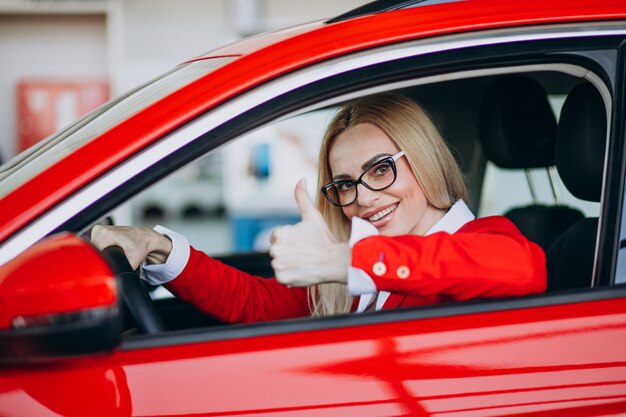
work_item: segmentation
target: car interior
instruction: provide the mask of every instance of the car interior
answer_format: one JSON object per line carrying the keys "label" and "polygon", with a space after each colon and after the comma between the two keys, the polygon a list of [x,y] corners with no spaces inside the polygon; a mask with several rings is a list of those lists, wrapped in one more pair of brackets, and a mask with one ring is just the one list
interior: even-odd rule
{"label": "car interior", "polygon": [[[460,163],[472,189],[470,196],[480,195],[487,160],[505,170],[524,170],[528,176],[529,191],[534,195],[533,185],[530,169],[544,169],[555,198],[554,204],[538,204],[535,200],[524,206],[511,208],[502,214],[510,219],[528,238],[541,246],[546,251],[548,266],[548,291],[554,291],[590,287],[597,236],[598,216],[586,217],[580,209],[564,204],[559,197],[560,191],[552,170],[556,169],[567,190],[580,200],[600,203],[605,150],[606,120],[605,106],[598,90],[589,83],[565,78],[554,84],[553,74],[532,74],[500,76],[487,81],[482,87],[480,104],[475,104],[474,114],[478,113],[478,123],[456,123],[444,120],[446,116],[455,117],[454,112],[433,116],[441,125],[445,136],[460,155]],[[558,94],[567,96],[560,112],[558,121],[547,97]],[[461,134],[445,129],[450,125],[464,128]],[[419,92],[414,95],[418,102],[428,103],[428,96],[420,100]],[[446,101],[457,103],[463,100],[448,96]],[[476,202],[470,197],[471,207],[477,211]],[[467,143],[468,131],[474,139]],[[464,139],[456,143],[455,139],[462,135]],[[426,107],[442,110],[442,106]],[[453,86],[456,91],[465,87]],[[472,96],[463,91],[463,97]]]}
{"label": "car interior", "polygon": [[[395,91],[410,97],[426,109],[448,143],[466,178],[469,197],[467,203],[471,210],[479,216],[504,214],[531,240],[537,243],[546,251],[549,274],[548,292],[590,287],[593,267],[604,159],[606,128],[606,114],[604,102],[598,90],[588,81],[558,71],[535,71],[516,74],[503,74],[457,79],[401,88]],[[156,309],[169,330],[220,325],[217,321],[182,301],[169,296],[158,295],[161,288],[150,288]],[[232,250],[210,255],[241,270],[264,277],[273,277],[269,256],[265,250]],[[505,179],[502,188],[493,177],[516,178],[514,184]],[[510,192],[524,196],[522,200],[506,201]],[[152,225],[168,218],[146,218],[146,224]],[[224,206],[211,211],[212,215],[224,215]],[[161,216],[168,210],[150,207]],[[489,194],[496,204],[490,207],[486,200]],[[332,114],[332,108],[321,109]]]}

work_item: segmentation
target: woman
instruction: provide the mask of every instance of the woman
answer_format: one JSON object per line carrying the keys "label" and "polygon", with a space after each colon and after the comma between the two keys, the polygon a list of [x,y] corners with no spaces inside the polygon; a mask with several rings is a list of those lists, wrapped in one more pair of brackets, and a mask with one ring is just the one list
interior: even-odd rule
{"label": "woman", "polygon": [[315,205],[309,200],[303,180],[296,185],[295,196],[302,215],[301,223],[274,229],[271,238],[270,254],[277,278],[269,280],[252,276],[225,265],[190,247],[183,237],[160,227],[152,229],[96,226],[92,232],[92,240],[99,249],[116,244],[123,248],[133,266],[143,264],[148,281],[164,285],[176,295],[210,314],[228,322],[246,322],[412,306],[483,297],[516,296],[541,292],[546,288],[545,256],[540,248],[523,237],[511,222],[500,215],[476,220],[463,201],[466,192],[461,173],[447,146],[424,111],[409,99],[394,94],[381,94],[356,100],[343,107],[329,125],[321,147],[318,183],[322,186]]}

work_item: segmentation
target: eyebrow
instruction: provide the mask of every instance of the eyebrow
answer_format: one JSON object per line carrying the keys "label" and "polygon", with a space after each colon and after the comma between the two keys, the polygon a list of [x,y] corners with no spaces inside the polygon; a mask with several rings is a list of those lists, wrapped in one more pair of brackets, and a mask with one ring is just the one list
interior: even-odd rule
{"label": "eyebrow", "polygon": [[[373,164],[378,161],[385,158],[393,155],[386,153],[382,153],[376,155],[369,159],[361,165],[361,170],[364,171]],[[352,178],[350,177],[352,176],[345,174],[338,174],[340,175],[333,176],[333,180],[348,179]]]}

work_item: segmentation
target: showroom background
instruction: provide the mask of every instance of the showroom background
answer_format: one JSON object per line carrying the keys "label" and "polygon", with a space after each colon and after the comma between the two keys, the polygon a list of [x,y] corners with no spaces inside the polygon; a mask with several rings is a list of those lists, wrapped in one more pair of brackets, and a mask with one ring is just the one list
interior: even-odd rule
{"label": "showroom background", "polygon": [[[28,138],[37,133],[32,118],[39,111],[51,120],[39,121],[40,127],[53,125],[56,131],[89,109],[89,103],[97,104],[102,94],[102,83],[107,82],[110,99],[164,72],[183,61],[245,36],[336,15],[366,3],[366,0],[82,0],[0,0],[0,98],[0,124],[2,131],[0,138],[0,159],[5,162],[21,149],[20,136]],[[22,104],[28,103],[21,119],[18,113],[18,92],[22,92]]]}
{"label": "showroom background", "polygon": [[[182,62],[243,37],[338,15],[368,2],[363,0],[0,0],[0,96],[4,98],[0,103],[0,160],[5,162],[27,147],[57,131],[103,103],[166,72]],[[214,254],[263,249],[266,245],[264,237],[276,224],[295,222],[300,218],[292,196],[293,184],[301,176],[311,177],[310,184],[314,188],[316,166],[315,159],[324,120],[308,118],[315,129],[305,129],[292,123],[253,134],[235,145],[214,153],[141,193],[110,215],[115,224],[165,225],[186,235],[195,247]],[[268,204],[249,204],[251,198]],[[256,170],[250,175],[251,165]]]}
{"label": "showroom background", "polygon": [[[0,0],[0,108],[0,162],[7,161],[28,146],[60,129],[104,102],[148,81],[187,60],[230,42],[255,34],[334,16],[369,2],[363,0]],[[320,113],[254,132],[232,145],[218,151],[145,191],[113,213],[115,224],[163,224],[186,235],[195,247],[214,254],[267,248],[267,234],[275,225],[297,221],[300,217],[292,197],[293,186],[299,177],[308,177],[309,192],[314,195],[317,150],[328,115]],[[511,207],[501,205],[503,201],[520,205],[529,203],[531,195],[523,172],[506,172],[488,164],[479,215],[501,214]],[[538,191],[541,200],[553,204],[545,172],[541,171]],[[580,204],[589,216],[597,211],[597,205]],[[557,115],[564,97],[553,97],[554,110]],[[561,186],[565,202],[574,198]]]}

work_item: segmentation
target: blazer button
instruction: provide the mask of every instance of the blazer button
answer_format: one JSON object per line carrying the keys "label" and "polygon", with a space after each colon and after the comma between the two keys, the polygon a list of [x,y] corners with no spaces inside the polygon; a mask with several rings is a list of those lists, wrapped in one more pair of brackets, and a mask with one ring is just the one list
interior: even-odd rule
{"label": "blazer button", "polygon": [[396,273],[399,278],[404,279],[408,278],[410,274],[410,269],[406,266],[401,266],[397,269]]}
{"label": "blazer button", "polygon": [[385,274],[387,270],[387,269],[386,265],[382,262],[379,261],[374,264],[372,269],[374,274],[377,276],[381,276]]}

